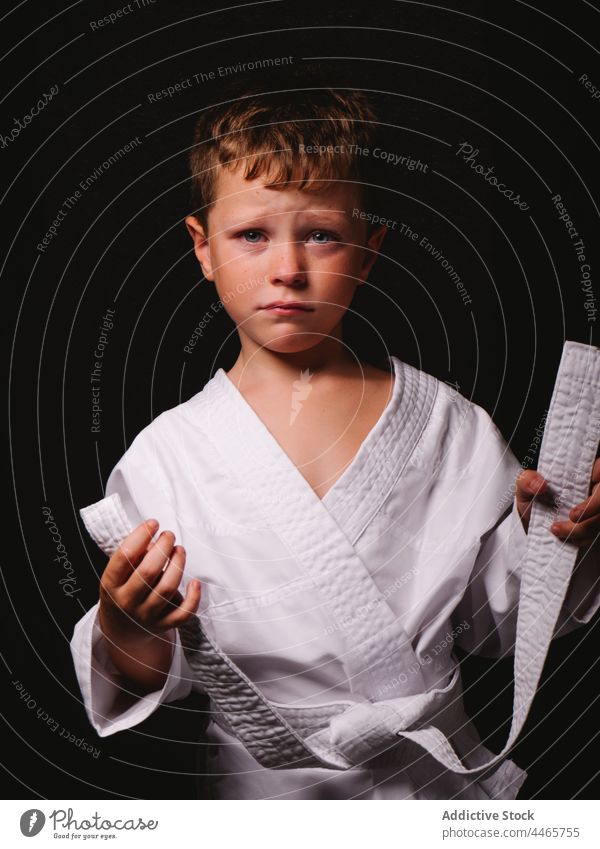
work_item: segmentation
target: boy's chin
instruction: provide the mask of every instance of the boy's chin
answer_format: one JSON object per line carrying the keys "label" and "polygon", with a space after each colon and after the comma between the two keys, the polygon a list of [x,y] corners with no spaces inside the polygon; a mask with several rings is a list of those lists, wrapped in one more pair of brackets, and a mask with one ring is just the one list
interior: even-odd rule
{"label": "boy's chin", "polygon": [[323,341],[323,335],[298,334],[296,335],[284,336],[274,339],[260,341],[259,344],[263,347],[275,353],[288,354],[295,354],[309,351],[318,347],[319,343]]}

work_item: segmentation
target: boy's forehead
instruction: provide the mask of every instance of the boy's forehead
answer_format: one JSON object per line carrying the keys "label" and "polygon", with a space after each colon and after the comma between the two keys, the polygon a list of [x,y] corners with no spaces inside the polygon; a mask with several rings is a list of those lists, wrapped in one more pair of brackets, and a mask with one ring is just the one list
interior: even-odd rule
{"label": "boy's forehead", "polygon": [[214,210],[229,218],[239,219],[245,217],[285,212],[318,210],[327,211],[333,216],[351,216],[352,209],[356,207],[360,191],[360,186],[352,182],[332,181],[325,186],[308,190],[301,190],[292,182],[284,188],[270,188],[265,184],[270,181],[265,175],[249,180],[244,179],[242,168],[233,170],[221,168],[217,177]]}

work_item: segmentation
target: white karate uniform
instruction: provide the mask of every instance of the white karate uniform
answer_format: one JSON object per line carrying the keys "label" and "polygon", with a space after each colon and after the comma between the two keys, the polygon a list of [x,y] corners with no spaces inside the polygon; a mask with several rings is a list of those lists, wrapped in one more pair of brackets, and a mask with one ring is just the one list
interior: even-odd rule
{"label": "white karate uniform", "polygon": [[[349,623],[331,613],[347,579],[380,593],[382,607],[406,639],[406,647],[394,659],[396,675],[378,678],[377,700],[444,687],[457,666],[452,644],[491,658],[511,655],[514,649],[521,565],[527,538],[514,505],[514,483],[521,468],[487,413],[438,380],[392,357],[396,380],[388,405],[339,479],[321,501],[226,374],[220,368],[199,394],[156,417],[136,438],[108,477],[106,498],[118,492],[131,524],[155,516],[163,529],[171,529],[188,553],[182,591],[190,577],[202,581],[199,615],[204,630],[262,692],[273,702],[302,706],[348,700],[362,686],[360,673],[354,679],[348,645],[358,621],[367,629],[381,611],[366,607]],[[209,762],[213,798],[514,799],[527,774],[507,758],[489,777],[474,778],[449,771],[409,739],[373,759],[347,770],[320,768],[265,769],[243,746],[217,712],[212,712],[206,734],[213,746]],[[163,688],[140,699],[122,693],[97,624],[97,604],[77,623],[70,647],[89,720],[101,737],[138,725],[161,704],[186,697],[191,691],[206,692],[188,663],[178,631],[169,675]],[[589,621],[600,605],[597,559],[587,558],[574,573],[558,622],[562,634]],[[467,716],[451,741],[466,765],[479,765],[491,757]],[[87,511],[86,526],[99,545],[106,540],[100,509]],[[326,561],[317,583],[309,567],[322,554]]]}

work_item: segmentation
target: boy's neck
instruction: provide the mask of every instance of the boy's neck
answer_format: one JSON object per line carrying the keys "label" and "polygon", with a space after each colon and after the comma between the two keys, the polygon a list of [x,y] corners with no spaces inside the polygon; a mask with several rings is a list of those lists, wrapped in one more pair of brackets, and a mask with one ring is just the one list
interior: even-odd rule
{"label": "boy's neck", "polygon": [[327,374],[339,376],[360,373],[362,365],[343,343],[341,338],[329,337],[321,343],[306,350],[288,353],[275,352],[268,349],[242,345],[240,353],[234,365],[227,373],[228,377],[239,387],[243,382],[244,386],[258,385],[268,381],[272,383],[282,382],[287,384],[291,380],[296,380],[303,371],[312,374]]}

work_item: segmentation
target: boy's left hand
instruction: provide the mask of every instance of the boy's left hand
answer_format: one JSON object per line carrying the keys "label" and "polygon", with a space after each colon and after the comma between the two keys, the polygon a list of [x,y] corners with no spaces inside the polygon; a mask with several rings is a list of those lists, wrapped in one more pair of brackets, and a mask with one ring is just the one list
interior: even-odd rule
{"label": "boy's left hand", "polygon": [[[550,529],[556,537],[581,547],[587,547],[596,542],[600,531],[600,458],[597,458],[593,466],[592,479],[589,496],[585,501],[573,506],[569,513],[569,520],[554,522]],[[516,482],[516,498],[517,508],[524,527],[527,532],[532,505],[536,498],[552,506],[555,502],[548,483],[541,475],[532,470],[526,470],[519,475]]]}

